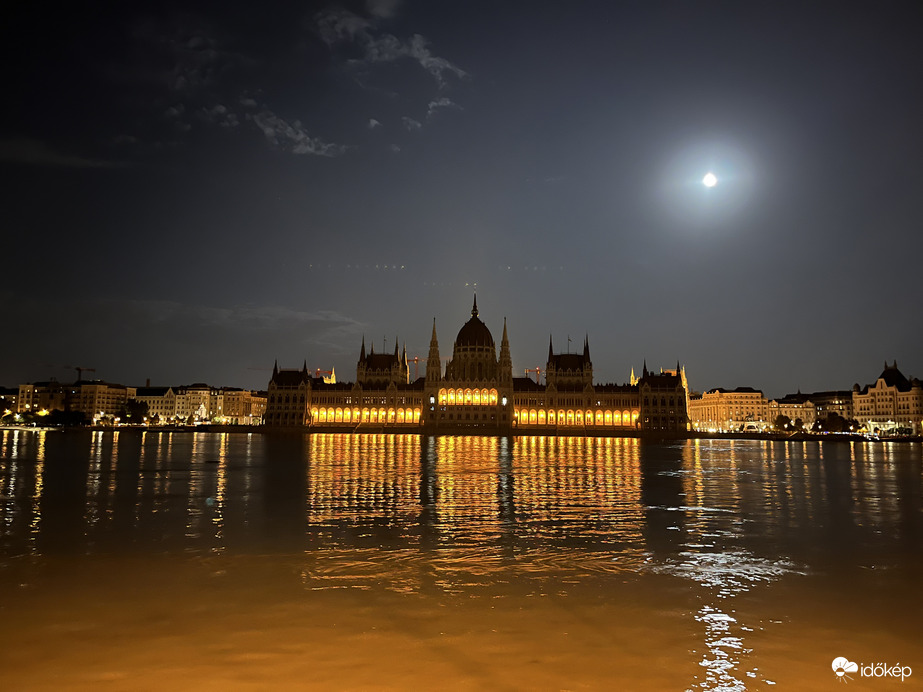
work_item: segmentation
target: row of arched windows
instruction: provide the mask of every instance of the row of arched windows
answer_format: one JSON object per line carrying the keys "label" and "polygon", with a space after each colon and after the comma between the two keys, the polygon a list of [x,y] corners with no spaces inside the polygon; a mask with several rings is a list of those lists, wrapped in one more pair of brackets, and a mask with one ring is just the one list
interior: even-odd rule
{"label": "row of arched windows", "polygon": [[497,405],[498,393],[496,389],[481,389],[460,388],[456,389],[439,389],[439,405]]}
{"label": "row of arched windows", "polygon": [[312,408],[312,420],[316,423],[330,423],[358,424],[362,423],[393,424],[419,423],[421,409],[401,408],[396,409],[392,408],[366,409],[332,408]]}
{"label": "row of arched windows", "polygon": [[571,426],[595,425],[600,426],[634,426],[640,413],[636,410],[613,411],[609,410],[569,410],[547,411],[543,409],[518,409],[514,415],[518,423],[522,425],[548,425]]}

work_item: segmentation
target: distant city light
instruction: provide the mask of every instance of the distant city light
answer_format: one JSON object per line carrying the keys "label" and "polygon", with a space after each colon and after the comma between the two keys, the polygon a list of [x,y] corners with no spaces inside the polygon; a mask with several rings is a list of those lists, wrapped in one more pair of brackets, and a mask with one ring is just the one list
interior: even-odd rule
{"label": "distant city light", "polygon": [[718,181],[717,177],[713,173],[709,172],[704,176],[702,181],[705,186],[710,188],[715,186]]}

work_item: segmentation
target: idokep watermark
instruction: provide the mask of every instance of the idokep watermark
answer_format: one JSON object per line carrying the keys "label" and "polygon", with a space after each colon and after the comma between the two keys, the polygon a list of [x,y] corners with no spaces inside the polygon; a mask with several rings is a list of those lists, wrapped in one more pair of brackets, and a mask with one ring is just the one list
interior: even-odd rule
{"label": "idokep watermark", "polygon": [[887,678],[898,679],[902,681],[911,676],[912,670],[910,666],[903,666],[899,663],[893,665],[882,662],[868,664],[864,663],[856,663],[844,657],[836,657],[831,664],[838,682],[846,682],[854,679],[856,672],[860,677],[873,678]]}

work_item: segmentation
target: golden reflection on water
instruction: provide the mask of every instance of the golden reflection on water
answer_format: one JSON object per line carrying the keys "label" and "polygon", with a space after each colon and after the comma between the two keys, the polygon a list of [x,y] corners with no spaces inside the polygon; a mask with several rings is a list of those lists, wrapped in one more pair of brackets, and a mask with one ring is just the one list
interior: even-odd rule
{"label": "golden reflection on water", "polygon": [[[141,566],[153,555],[176,555],[208,570],[205,582],[189,586],[191,603],[222,579],[248,618],[247,600],[264,569],[280,571],[278,587],[321,599],[353,593],[373,599],[399,598],[406,622],[451,620],[465,602],[506,602],[509,612],[530,612],[508,636],[524,640],[561,621],[575,644],[556,643],[575,660],[615,641],[627,652],[636,638],[648,642],[641,649],[673,651],[688,688],[735,690],[785,680],[786,668],[767,653],[776,636],[797,613],[776,594],[811,588],[851,602],[851,582],[892,591],[919,566],[921,496],[920,445],[714,440],[658,445],[636,439],[428,437],[383,434],[287,436],[186,433],[34,433],[8,429],[0,434],[0,567],[9,568],[17,556],[83,555],[90,561],[136,551]],[[269,610],[291,607],[264,593]],[[670,624],[663,632],[643,629],[654,622]],[[880,628],[901,618],[892,610]],[[475,650],[479,642],[462,638],[458,641]]]}

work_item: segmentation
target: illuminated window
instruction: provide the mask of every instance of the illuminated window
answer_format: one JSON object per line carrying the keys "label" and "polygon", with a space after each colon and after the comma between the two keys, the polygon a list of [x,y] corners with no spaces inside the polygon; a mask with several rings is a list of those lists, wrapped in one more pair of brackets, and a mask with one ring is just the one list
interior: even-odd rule
{"label": "illuminated window", "polygon": [[496,405],[498,397],[498,393],[496,389],[490,389],[489,392],[489,401],[491,405]]}
{"label": "illuminated window", "polygon": [[371,422],[373,423],[377,423],[378,421],[378,411],[372,408],[371,413]]}
{"label": "illuminated window", "polygon": [[633,410],[631,416],[631,418],[632,424],[636,424],[637,418],[639,417],[639,413],[637,410]]}
{"label": "illuminated window", "polygon": [[414,423],[418,423],[419,422],[420,414],[420,409],[414,409],[413,414],[413,419]]}
{"label": "illuminated window", "polygon": [[555,412],[553,410],[548,412],[548,422],[551,426],[555,424],[556,415],[555,417]]}
{"label": "illuminated window", "polygon": [[480,390],[474,389],[472,395],[472,403],[475,405],[480,405],[481,398],[480,395]]}
{"label": "illuminated window", "polygon": [[566,412],[566,419],[567,425],[574,425],[574,413],[571,409]]}
{"label": "illuminated window", "polygon": [[538,424],[541,425],[545,425],[546,423],[546,413],[543,409],[538,411]]}
{"label": "illuminated window", "polygon": [[604,415],[604,424],[607,426],[611,426],[613,423],[613,419],[612,412],[608,410],[607,410]]}
{"label": "illuminated window", "polygon": [[603,425],[604,419],[604,415],[602,411],[596,411],[595,418],[596,416],[596,425]]}
{"label": "illuminated window", "polygon": [[583,413],[581,410],[577,410],[575,416],[575,422],[577,426],[583,425]]}
{"label": "illuminated window", "polygon": [[535,409],[531,409],[529,413],[529,423],[533,425],[537,423],[537,413]]}
{"label": "illuminated window", "polygon": [[397,414],[397,418],[396,423],[400,424],[404,423],[404,410],[402,409],[398,409]]}
{"label": "illuminated window", "polygon": [[448,391],[448,404],[451,405],[455,405],[456,401],[455,390],[453,389]]}
{"label": "illuminated window", "polygon": [[446,389],[439,389],[438,399],[440,404],[444,406],[447,402],[447,393]]}
{"label": "illuminated window", "polygon": [[468,405],[472,404],[472,391],[469,389],[465,389],[464,392],[464,403]]}
{"label": "illuminated window", "polygon": [[336,417],[335,419],[336,414],[335,410],[331,407],[332,408],[329,408],[327,412],[327,416],[328,422],[336,422]]}

